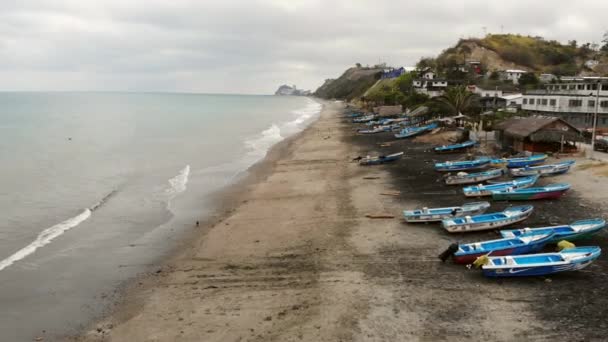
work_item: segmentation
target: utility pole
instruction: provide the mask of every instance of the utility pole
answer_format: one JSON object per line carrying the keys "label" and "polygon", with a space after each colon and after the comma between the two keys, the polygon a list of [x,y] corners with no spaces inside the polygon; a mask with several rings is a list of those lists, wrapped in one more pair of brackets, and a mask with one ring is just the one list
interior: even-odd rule
{"label": "utility pole", "polygon": [[599,108],[599,100],[600,90],[602,85],[601,80],[598,80],[597,84],[597,88],[595,104],[595,108],[593,120],[592,137],[591,145],[590,158],[593,158],[594,152],[595,141],[596,137],[597,119]]}

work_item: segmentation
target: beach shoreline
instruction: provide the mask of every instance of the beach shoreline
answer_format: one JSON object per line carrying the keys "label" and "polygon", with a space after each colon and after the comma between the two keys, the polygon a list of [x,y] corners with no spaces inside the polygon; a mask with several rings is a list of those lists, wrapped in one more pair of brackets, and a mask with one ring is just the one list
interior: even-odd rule
{"label": "beach shoreline", "polygon": [[[355,134],[355,126],[343,117],[344,105],[338,102],[325,102],[320,117],[301,133],[275,147],[246,184],[238,184],[226,195],[222,214],[207,223],[213,227],[193,231],[185,249],[175,255],[162,267],[134,283],[112,313],[91,326],[77,341],[370,341],[422,340],[479,341],[599,339],[608,330],[601,324],[601,315],[590,317],[588,312],[602,312],[608,303],[593,294],[606,288],[602,276],[608,266],[600,259],[584,271],[548,277],[497,280],[486,279],[477,270],[439,261],[436,256],[454,241],[473,241],[497,238],[495,231],[452,236],[436,225],[404,224],[400,218],[402,209],[425,206],[434,207],[466,201],[457,187],[445,186],[431,165],[435,162],[458,158],[452,155],[435,155],[429,152],[429,144],[406,140],[395,141],[389,146],[379,145],[391,139],[391,133],[372,135]],[[601,209],[593,206],[599,199],[574,190],[559,200],[534,202],[536,208],[531,218],[517,227],[573,222],[578,219],[601,216]],[[397,163],[362,168],[351,158],[369,154],[389,154],[404,150],[405,156]],[[368,219],[365,214],[394,214],[394,219]],[[568,312],[567,323],[577,326],[575,332],[561,323],[564,310]],[[493,203],[492,209],[500,210],[510,203]],[[592,242],[606,248],[606,243],[598,237]],[[574,170],[566,179],[577,176]],[[573,297],[572,287],[579,289]]]}

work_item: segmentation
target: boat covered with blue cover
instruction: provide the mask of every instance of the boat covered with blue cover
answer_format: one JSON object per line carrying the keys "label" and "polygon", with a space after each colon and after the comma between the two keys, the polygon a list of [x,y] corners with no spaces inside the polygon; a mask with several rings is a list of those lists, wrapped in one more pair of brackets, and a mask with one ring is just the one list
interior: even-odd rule
{"label": "boat covered with blue cover", "polygon": [[589,247],[577,247],[565,249],[560,252],[509,256],[488,256],[487,261],[482,267],[483,274],[488,277],[505,277],[528,276],[536,276],[547,275],[562,272],[580,270],[588,266],[601,255],[601,251],[600,247],[594,246]]}

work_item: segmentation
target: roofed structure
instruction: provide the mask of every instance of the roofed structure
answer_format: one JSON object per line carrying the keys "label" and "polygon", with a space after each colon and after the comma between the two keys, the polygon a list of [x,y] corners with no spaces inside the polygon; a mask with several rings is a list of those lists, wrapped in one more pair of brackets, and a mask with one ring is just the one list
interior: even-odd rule
{"label": "roofed structure", "polygon": [[541,152],[553,150],[561,144],[563,149],[564,142],[574,142],[583,141],[580,130],[560,118],[543,116],[531,116],[529,117],[513,117],[495,125],[494,128],[497,132],[497,141],[500,142],[503,148],[512,148],[518,151],[528,151]]}

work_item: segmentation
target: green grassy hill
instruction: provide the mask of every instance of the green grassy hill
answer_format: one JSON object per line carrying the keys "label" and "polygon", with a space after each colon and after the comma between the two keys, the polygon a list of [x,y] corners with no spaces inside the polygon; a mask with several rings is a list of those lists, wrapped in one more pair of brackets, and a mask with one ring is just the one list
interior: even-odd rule
{"label": "green grassy hill", "polygon": [[[593,50],[590,43],[580,45],[573,41],[568,44],[563,44],[553,40],[546,40],[541,37],[537,37],[507,34],[492,34],[480,39],[474,38],[461,40],[453,47],[447,49],[437,57],[439,63],[451,60],[475,59],[481,61],[489,71],[511,68],[516,68],[541,73],[552,73],[558,75],[598,74],[603,74],[607,71],[608,59],[605,55]],[[598,60],[598,65],[591,68],[585,66],[585,62],[590,60]]]}
{"label": "green grassy hill", "polygon": [[380,77],[382,69],[378,68],[353,67],[346,70],[339,78],[326,80],[324,84],[315,91],[314,95],[322,98],[331,99],[341,99],[349,101],[361,97],[370,88],[373,86]]}

